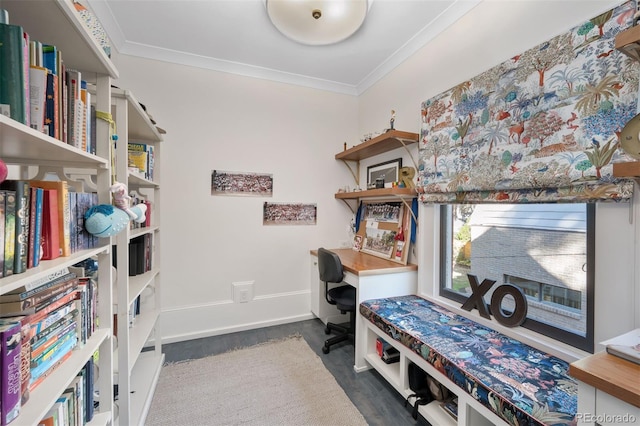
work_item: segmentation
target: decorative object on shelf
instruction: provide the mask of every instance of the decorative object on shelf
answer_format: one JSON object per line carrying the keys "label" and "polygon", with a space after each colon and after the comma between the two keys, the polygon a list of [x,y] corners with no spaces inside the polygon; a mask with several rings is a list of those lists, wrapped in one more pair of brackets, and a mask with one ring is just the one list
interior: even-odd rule
{"label": "decorative object on shelf", "polygon": [[3,182],[7,177],[8,173],[8,169],[6,163],[0,159],[0,182]]}
{"label": "decorative object on shelf", "polygon": [[[367,167],[367,187],[369,187],[380,178],[382,178],[384,183],[383,188],[387,184],[391,185],[391,182],[399,181],[399,171],[402,166],[402,158],[392,160]],[[378,188],[377,184],[374,188]]]}
{"label": "decorative object on shelf", "polygon": [[131,198],[128,194],[127,185],[117,182],[110,187],[113,196],[115,207],[108,204],[102,204],[91,207],[85,214],[85,229],[93,235],[100,237],[109,237],[117,234],[126,228],[131,220],[142,224],[146,219],[146,204],[140,203],[130,208],[130,202]]}
{"label": "decorative object on shelf", "polygon": [[394,126],[395,118],[396,113],[395,110],[391,110],[390,128],[387,130],[394,130]]}
{"label": "decorative object on shelf", "polygon": [[626,123],[621,132],[619,137],[621,148],[631,157],[640,161],[640,113]]}
{"label": "decorative object on shelf", "polygon": [[107,56],[111,58],[111,46],[106,32],[98,20],[92,12],[79,2],[74,2],[74,6],[76,10],[80,15],[89,31],[100,45]]}
{"label": "decorative object on shelf", "polygon": [[360,27],[364,21],[368,10],[368,0],[266,0],[266,7],[267,13],[273,25],[285,36],[299,43],[310,45],[327,45],[343,41],[353,35]]}
{"label": "decorative object on shelf", "polygon": [[415,168],[407,166],[400,168],[400,179],[399,181],[404,187],[409,188],[413,188],[414,186],[413,178],[415,177]]}
{"label": "decorative object on shelf", "polygon": [[[85,229],[91,234],[101,238],[113,236],[125,229],[128,225],[131,219],[125,211],[108,204],[101,204],[91,207],[85,214]],[[136,214],[138,218],[144,219],[146,208],[145,204],[140,204],[129,209]]]}
{"label": "decorative object on shelf", "polygon": [[130,207],[131,198],[128,194],[127,187],[124,183],[116,182],[110,187],[114,200],[115,206],[124,211],[128,215],[130,219],[136,222],[141,223],[145,221],[146,205],[144,204],[140,204],[137,209]]}

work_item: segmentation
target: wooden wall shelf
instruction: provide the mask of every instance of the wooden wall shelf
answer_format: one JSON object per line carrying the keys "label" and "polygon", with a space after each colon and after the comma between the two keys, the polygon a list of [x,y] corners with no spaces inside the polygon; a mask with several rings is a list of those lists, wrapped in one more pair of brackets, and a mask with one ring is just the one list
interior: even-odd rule
{"label": "wooden wall shelf", "polygon": [[379,197],[399,196],[402,197],[415,197],[417,194],[415,188],[397,188],[387,188],[375,189],[360,191],[336,193],[335,196],[336,199],[344,199],[342,200],[353,199]]}
{"label": "wooden wall shelf", "polygon": [[615,38],[615,48],[633,59],[640,62],[640,26],[635,26],[630,28],[619,33]]}
{"label": "wooden wall shelf", "polygon": [[631,177],[633,178],[640,177],[640,161],[631,161],[633,162],[615,163],[613,165],[613,176],[621,178],[624,177]]}
{"label": "wooden wall shelf", "polygon": [[374,138],[346,150],[335,155],[335,159],[347,161],[357,161],[390,151],[397,148],[415,143],[419,141],[419,135],[415,133],[396,130],[390,130]]}

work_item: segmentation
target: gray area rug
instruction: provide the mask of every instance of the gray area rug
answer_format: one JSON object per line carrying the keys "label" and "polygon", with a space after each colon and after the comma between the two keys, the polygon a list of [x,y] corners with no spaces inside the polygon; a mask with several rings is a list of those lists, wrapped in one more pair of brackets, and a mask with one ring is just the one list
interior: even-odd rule
{"label": "gray area rug", "polygon": [[350,426],[367,425],[365,419],[349,399],[330,372],[325,368],[321,360],[300,335],[231,351],[219,355],[167,365],[163,367],[145,425],[172,425],[196,426],[205,425],[287,425]]}

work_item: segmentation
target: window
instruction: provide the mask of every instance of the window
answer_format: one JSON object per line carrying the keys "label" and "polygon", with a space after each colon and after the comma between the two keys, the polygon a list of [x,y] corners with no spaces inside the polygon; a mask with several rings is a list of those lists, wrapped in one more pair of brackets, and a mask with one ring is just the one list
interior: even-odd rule
{"label": "window", "polygon": [[[483,297],[488,306],[493,291],[503,283],[518,287],[526,297],[528,307],[526,320],[521,326],[593,353],[593,289],[595,204],[566,204],[501,204],[447,205],[441,207],[441,247],[442,257],[440,291],[441,296],[463,303],[471,293],[468,274],[477,276],[478,282],[488,279],[497,282]],[[510,295],[502,300],[501,309],[507,314],[513,311],[514,301]]]}

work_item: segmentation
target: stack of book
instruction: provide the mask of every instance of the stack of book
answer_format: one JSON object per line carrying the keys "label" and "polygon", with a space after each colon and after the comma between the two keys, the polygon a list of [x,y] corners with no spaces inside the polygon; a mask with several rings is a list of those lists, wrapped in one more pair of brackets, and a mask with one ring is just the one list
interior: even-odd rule
{"label": "stack of book", "polygon": [[[97,290],[95,282],[87,278],[78,277],[66,267],[58,271],[8,293],[0,295],[0,323],[3,335],[0,361],[3,372],[9,372],[0,375],[1,396],[7,397],[0,404],[4,424],[19,411],[19,407],[29,399],[29,393],[36,388],[69,357],[76,346],[83,345],[95,330]],[[15,390],[14,399],[8,397],[9,390]],[[17,360],[17,366],[11,363]],[[17,407],[14,400],[17,396]]]}
{"label": "stack of book", "polygon": [[92,248],[97,245],[99,239],[87,232],[84,226],[84,215],[91,206],[98,204],[97,193],[72,192],[67,181],[19,180],[6,180],[0,184],[0,277],[22,273],[31,268],[38,266],[41,260],[50,260],[62,256],[67,256],[80,250]]}

